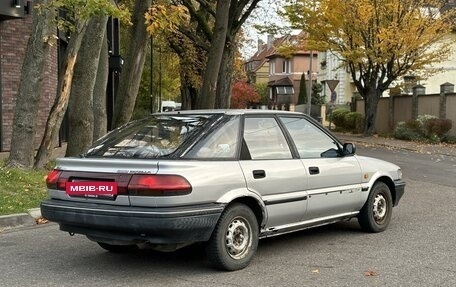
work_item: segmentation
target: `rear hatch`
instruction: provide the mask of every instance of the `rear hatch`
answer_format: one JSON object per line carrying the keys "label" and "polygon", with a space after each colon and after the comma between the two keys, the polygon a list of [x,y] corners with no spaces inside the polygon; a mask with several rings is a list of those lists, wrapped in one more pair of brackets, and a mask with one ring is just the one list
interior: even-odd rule
{"label": "rear hatch", "polygon": [[[156,206],[156,196],[165,196],[188,195],[191,191],[191,186],[187,180],[181,176],[169,174],[158,175],[158,160],[178,159],[181,153],[197,142],[205,125],[211,125],[215,120],[220,119],[223,115],[200,114],[193,115],[169,114],[157,114],[132,122],[112,131],[95,142],[91,148],[79,158],[62,158],[57,160],[55,170],[48,176],[47,183],[51,198],[72,201],[84,201],[117,205]],[[115,188],[116,192],[111,192],[111,188]]]}
{"label": "rear hatch", "polygon": [[[53,172],[49,175],[47,180],[49,192],[51,198],[71,201],[77,201],[99,203],[117,205],[130,205],[129,195],[132,191],[127,189],[140,175],[144,176],[157,174],[158,168],[158,161],[154,160],[102,158],[103,159],[83,158],[62,158],[57,160],[56,166]],[[67,191],[67,187],[75,183],[86,184],[91,187],[95,184],[101,184],[105,183],[110,186],[115,185],[116,190],[116,194],[83,194],[73,195]]]}

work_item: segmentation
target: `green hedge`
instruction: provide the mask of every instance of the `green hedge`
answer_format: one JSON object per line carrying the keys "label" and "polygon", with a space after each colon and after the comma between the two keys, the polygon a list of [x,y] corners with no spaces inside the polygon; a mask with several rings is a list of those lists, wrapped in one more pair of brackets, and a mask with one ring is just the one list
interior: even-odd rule
{"label": "green hedge", "polygon": [[362,114],[357,112],[350,112],[349,110],[342,108],[337,108],[333,111],[329,117],[330,121],[336,126],[336,130],[343,132],[360,133],[363,131],[364,118]]}

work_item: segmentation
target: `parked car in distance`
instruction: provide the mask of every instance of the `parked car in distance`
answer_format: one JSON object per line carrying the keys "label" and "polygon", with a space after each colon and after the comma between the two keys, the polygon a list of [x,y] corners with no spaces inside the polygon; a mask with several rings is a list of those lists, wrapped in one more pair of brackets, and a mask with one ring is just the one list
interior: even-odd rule
{"label": "parked car in distance", "polygon": [[246,267],[251,261],[256,251],[259,239],[349,219],[357,218],[362,229],[368,232],[383,232],[390,223],[393,207],[397,205],[404,192],[405,185],[399,166],[381,160],[356,155],[354,144],[342,142],[308,116],[295,112],[255,110],[211,110],[207,111],[180,111],[154,114],[144,119],[132,122],[111,132],[99,140],[84,154],[77,158],[58,158],[55,169],[46,177],[49,198],[41,203],[41,210],[44,217],[59,224],[62,231],[85,235],[103,248],[113,252],[124,251],[147,244],[157,249],[170,251],[197,242],[205,242],[208,260],[218,269],[236,270]]}

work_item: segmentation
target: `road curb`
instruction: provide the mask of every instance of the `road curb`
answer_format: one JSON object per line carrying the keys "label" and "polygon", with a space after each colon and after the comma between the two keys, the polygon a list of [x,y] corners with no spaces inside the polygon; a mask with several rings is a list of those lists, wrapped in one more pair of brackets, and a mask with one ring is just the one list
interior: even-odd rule
{"label": "road curb", "polygon": [[39,208],[35,208],[27,211],[27,213],[21,213],[8,215],[4,215],[0,216],[0,230],[5,229],[18,227],[25,226],[32,226],[37,224],[35,220],[41,217],[41,212]]}

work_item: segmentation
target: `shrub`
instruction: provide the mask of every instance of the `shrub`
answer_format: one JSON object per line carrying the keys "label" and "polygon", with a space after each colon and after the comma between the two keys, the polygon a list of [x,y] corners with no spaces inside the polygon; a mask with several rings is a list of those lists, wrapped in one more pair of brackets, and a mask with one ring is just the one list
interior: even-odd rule
{"label": "shrub", "polygon": [[427,121],[426,121],[424,125],[426,138],[427,137],[437,137],[441,139],[451,130],[452,126],[452,121],[448,119],[431,119]]}
{"label": "shrub", "polygon": [[394,137],[398,139],[405,140],[414,141],[423,140],[423,137],[420,132],[419,124],[415,121],[408,121],[406,122],[399,122],[396,127],[394,133]]}
{"label": "shrub", "polygon": [[353,133],[360,133],[364,130],[363,129],[364,118],[362,114],[357,112],[350,112],[346,114],[345,113],[344,124],[345,124],[344,128],[349,131]]}
{"label": "shrub", "polygon": [[429,115],[420,115],[417,120],[411,120],[406,122],[402,122],[398,123],[395,129],[394,134],[395,138],[406,140],[419,141],[429,141],[435,143],[440,142],[445,139],[447,134],[452,127],[452,123],[451,120],[445,119],[438,119],[437,117]]}
{"label": "shrub", "polygon": [[456,144],[456,136],[447,135],[442,138],[442,142],[448,143],[451,144]]}
{"label": "shrub", "polygon": [[357,112],[350,112],[349,110],[342,108],[336,108],[332,113],[329,118],[336,126],[339,131],[355,133],[361,133],[363,129],[364,118],[362,114]]}
{"label": "shrub", "polygon": [[342,129],[344,129],[345,125],[345,117],[350,111],[346,109],[341,108],[337,108],[333,110],[329,118],[331,122],[332,122],[338,127]]}

